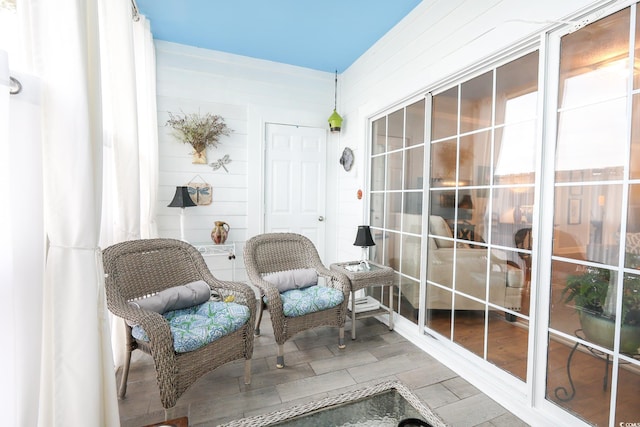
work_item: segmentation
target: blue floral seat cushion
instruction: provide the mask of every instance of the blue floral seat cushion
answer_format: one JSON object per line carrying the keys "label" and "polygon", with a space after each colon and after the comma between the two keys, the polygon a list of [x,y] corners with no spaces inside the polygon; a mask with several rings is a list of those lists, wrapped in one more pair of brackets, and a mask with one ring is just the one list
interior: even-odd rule
{"label": "blue floral seat cushion", "polygon": [[[177,353],[183,353],[195,350],[213,341],[231,333],[239,329],[249,320],[250,312],[248,307],[240,304],[214,301],[209,301],[202,304],[183,309],[170,311],[163,314],[169,324],[174,344],[174,348]],[[137,325],[132,328],[132,335],[137,339],[148,342],[149,338],[141,326]]]}
{"label": "blue floral seat cushion", "polygon": [[283,312],[286,317],[295,317],[335,307],[343,302],[344,296],[340,290],[324,286],[315,285],[306,288],[289,290],[280,294],[283,304]]}

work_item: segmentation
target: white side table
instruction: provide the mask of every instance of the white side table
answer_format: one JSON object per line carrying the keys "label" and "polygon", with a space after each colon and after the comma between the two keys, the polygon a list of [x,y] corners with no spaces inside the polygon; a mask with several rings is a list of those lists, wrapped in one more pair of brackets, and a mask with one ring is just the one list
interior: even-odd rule
{"label": "white side table", "polygon": [[[352,340],[356,340],[356,318],[362,318],[369,317],[385,313],[389,315],[389,330],[393,330],[394,313],[393,312],[393,299],[392,290],[394,275],[394,271],[392,268],[368,261],[369,269],[358,267],[361,263],[357,261],[330,264],[330,269],[341,273],[349,278],[351,289],[351,305],[349,309],[352,323],[351,336]],[[371,286],[389,286],[389,307],[381,306],[375,309],[357,313],[355,291],[366,288]]]}
{"label": "white side table", "polygon": [[234,281],[235,279],[235,269],[236,249],[235,242],[224,244],[202,243],[190,243],[204,256],[226,256],[231,261],[232,265],[232,276],[231,280]]}

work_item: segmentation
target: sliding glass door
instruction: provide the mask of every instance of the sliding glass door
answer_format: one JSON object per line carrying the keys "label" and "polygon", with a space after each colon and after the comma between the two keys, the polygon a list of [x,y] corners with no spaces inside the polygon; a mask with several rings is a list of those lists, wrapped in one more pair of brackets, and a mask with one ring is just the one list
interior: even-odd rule
{"label": "sliding glass door", "polygon": [[376,234],[375,260],[393,267],[398,274],[393,295],[398,313],[451,348],[464,349],[465,359],[503,378],[525,393],[537,409],[567,412],[591,424],[615,426],[640,422],[638,403],[640,392],[640,21],[636,4],[584,26],[569,26],[546,35],[541,56],[536,43],[465,77],[433,90],[424,99],[412,101],[371,121],[370,223]]}
{"label": "sliding glass door", "polygon": [[524,381],[527,370],[531,241],[534,214],[535,158],[538,88],[538,52],[534,51],[432,96],[431,140],[426,303],[426,327],[455,342],[485,360],[498,366]]}
{"label": "sliding glass door", "polygon": [[636,6],[618,12],[560,39],[556,111],[557,116],[554,164],[545,165],[554,169],[553,201],[553,228],[543,232],[552,238],[550,275],[540,281],[550,287],[546,395],[549,400],[593,424],[604,425],[638,422],[640,415],[637,404],[640,387],[640,364],[637,359],[640,342],[640,237],[640,61],[637,54],[640,47]]}

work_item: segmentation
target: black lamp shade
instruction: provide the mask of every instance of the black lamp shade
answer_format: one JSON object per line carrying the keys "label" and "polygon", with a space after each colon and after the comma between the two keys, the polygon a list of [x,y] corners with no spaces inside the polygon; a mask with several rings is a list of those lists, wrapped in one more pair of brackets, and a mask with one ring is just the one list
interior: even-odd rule
{"label": "black lamp shade", "polygon": [[178,186],[175,193],[174,197],[168,207],[179,207],[181,208],[197,206],[190,197],[187,186]]}
{"label": "black lamp shade", "polygon": [[358,226],[358,230],[354,244],[354,246],[367,247],[374,246],[375,244],[371,234],[370,227],[366,225],[361,225],[363,226]]}

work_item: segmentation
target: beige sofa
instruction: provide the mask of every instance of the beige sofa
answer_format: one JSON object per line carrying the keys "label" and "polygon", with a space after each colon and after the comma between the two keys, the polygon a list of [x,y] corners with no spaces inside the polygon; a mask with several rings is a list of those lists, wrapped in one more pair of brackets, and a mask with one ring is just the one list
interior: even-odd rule
{"label": "beige sofa", "polygon": [[[454,260],[454,251],[456,258],[455,270],[456,282],[456,290],[484,301],[486,295],[487,259],[489,252],[486,248],[472,248],[466,244],[458,242],[456,248],[451,229],[442,217],[431,215],[429,221],[429,231],[431,235],[444,237],[447,239],[430,238],[427,257],[428,281],[450,288],[453,288]],[[492,249],[490,253],[489,274],[489,302],[512,311],[521,311],[521,295],[524,282],[524,271],[512,263],[508,263],[506,255],[503,251]],[[427,309],[451,309],[451,292],[435,286],[428,286],[427,299]],[[476,310],[483,309],[482,304],[468,298],[456,296],[455,308],[459,310]]]}
{"label": "beige sofa", "polygon": [[[431,235],[446,237],[448,239],[429,238],[429,246],[427,255],[428,271],[427,280],[449,288],[453,286],[453,270],[454,252],[456,257],[456,290],[480,299],[485,300],[485,285],[487,281],[487,258],[489,251],[485,248],[471,248],[463,243],[458,243],[458,247],[454,247],[453,235],[446,221],[440,216],[430,215],[429,220],[429,231]],[[489,302],[513,311],[520,311],[522,300],[522,288],[524,284],[524,271],[512,263],[508,263],[506,255],[503,251],[493,249],[490,253],[489,273]],[[451,309],[451,293],[436,286],[429,286],[427,296],[427,308],[438,309]],[[470,299],[457,296],[455,308],[459,310],[477,310],[480,304]]]}

